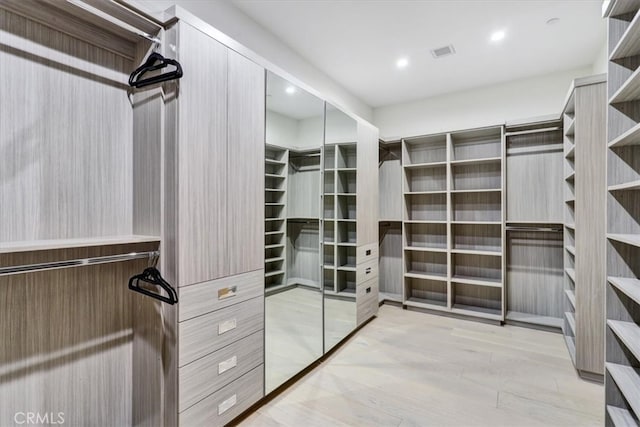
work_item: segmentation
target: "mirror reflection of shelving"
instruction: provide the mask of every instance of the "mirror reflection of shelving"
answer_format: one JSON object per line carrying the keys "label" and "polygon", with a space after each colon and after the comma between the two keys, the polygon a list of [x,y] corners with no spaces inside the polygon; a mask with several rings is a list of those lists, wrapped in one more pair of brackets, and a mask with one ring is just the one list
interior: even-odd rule
{"label": "mirror reflection of shelving", "polygon": [[402,141],[404,216],[402,231],[403,236],[404,292],[403,301],[407,306],[481,317],[496,320],[503,320],[503,274],[504,270],[503,243],[503,133],[500,127],[406,139]]}
{"label": "mirror reflection of shelving", "polygon": [[325,149],[324,174],[324,209],[324,250],[323,275],[324,291],[326,295],[355,298],[356,292],[356,250],[357,240],[356,229],[357,145],[351,141],[346,143],[326,144]]}
{"label": "mirror reflection of shelving", "polygon": [[288,150],[268,144],[265,148],[265,288],[272,290],[279,289],[286,285],[286,252],[285,248],[287,184],[288,162]]}

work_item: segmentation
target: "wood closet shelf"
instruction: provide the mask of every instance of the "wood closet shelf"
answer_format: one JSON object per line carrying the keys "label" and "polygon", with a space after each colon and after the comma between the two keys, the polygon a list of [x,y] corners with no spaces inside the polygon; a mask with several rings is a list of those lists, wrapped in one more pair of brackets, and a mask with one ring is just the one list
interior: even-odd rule
{"label": "wood closet shelf", "polygon": [[451,281],[455,283],[471,285],[480,286],[493,287],[498,288],[502,288],[502,280],[498,279],[493,279],[477,277],[469,276],[462,276],[458,275],[452,277]]}
{"label": "wood closet shelf", "polygon": [[406,169],[423,169],[432,168],[445,167],[447,164],[447,162],[434,162],[430,163],[424,163],[410,164],[404,165],[405,170]]}
{"label": "wood closet shelf", "polygon": [[568,136],[574,136],[575,134],[575,117],[570,123],[568,127],[565,130],[565,135]]}
{"label": "wood closet shelf", "polygon": [[637,427],[639,423],[628,410],[610,405],[607,405],[607,412],[612,422],[614,427]]}
{"label": "wood closet shelf", "polygon": [[446,275],[441,275],[430,273],[424,273],[416,271],[410,271],[403,274],[407,278],[411,278],[428,280],[441,281],[445,282],[448,280],[447,279]]}
{"label": "wood closet shelf", "polygon": [[612,140],[608,145],[609,148],[619,148],[629,146],[640,145],[640,122],[628,130]]}
{"label": "wood closet shelf", "polygon": [[548,316],[543,316],[535,314],[513,311],[508,311],[505,318],[508,320],[515,322],[519,322],[537,325],[540,326],[556,328],[561,328],[563,320],[559,318]]}
{"label": "wood closet shelf", "polygon": [[19,242],[6,242],[0,243],[0,254],[4,254],[15,253],[77,248],[133,244],[141,243],[158,242],[162,239],[158,236],[132,235],[126,235],[122,236],[110,236],[87,238],[64,239],[39,240]]}
{"label": "wood closet shelf", "polygon": [[610,104],[634,101],[640,99],[640,68],[637,68],[629,77],[611,97],[609,100]]}
{"label": "wood closet shelf", "polygon": [[614,185],[608,187],[608,190],[612,192],[613,191],[636,190],[640,190],[640,180],[636,180],[630,182]]}
{"label": "wood closet shelf", "polygon": [[613,277],[608,277],[608,282],[616,288],[634,301],[638,304],[640,304],[640,280],[635,278],[631,278]]}
{"label": "wood closet shelf", "polygon": [[405,305],[413,307],[433,310],[444,311],[444,310],[448,311],[446,301],[441,301],[421,298],[411,297],[404,302]]}
{"label": "wood closet shelf", "polygon": [[624,33],[618,42],[612,50],[608,59],[611,61],[618,59],[626,58],[640,54],[640,14],[636,12],[636,14]]}
{"label": "wood closet shelf", "polygon": [[575,292],[567,289],[566,291],[565,289],[565,294],[570,303],[574,310],[575,310],[576,303],[575,300]]}
{"label": "wood closet shelf", "polygon": [[571,255],[575,256],[576,251],[575,247],[570,245],[566,245],[565,247],[566,251],[570,253]]}
{"label": "wood closet shelf", "polygon": [[572,268],[565,268],[564,270],[567,274],[573,283],[577,282],[576,281],[576,270]]}
{"label": "wood closet shelf", "polygon": [[640,378],[637,372],[633,367],[612,363],[606,363],[606,368],[609,373],[618,387],[620,391],[629,405],[636,414],[640,413]]}
{"label": "wood closet shelf", "polygon": [[606,321],[608,326],[612,331],[624,344],[631,352],[637,360],[640,360],[640,328],[635,322],[619,321],[610,319]]}
{"label": "wood closet shelf", "polygon": [[478,189],[458,190],[451,190],[450,192],[454,194],[471,193],[485,193],[500,192],[503,190],[499,188],[489,188],[487,189]]}
{"label": "wood closet shelf", "polygon": [[636,234],[607,234],[607,238],[610,240],[616,241],[633,246],[640,247],[640,235]]}
{"label": "wood closet shelf", "polygon": [[462,160],[453,160],[450,162],[452,166],[465,165],[476,165],[490,163],[501,163],[502,159],[501,157],[491,157],[487,158],[470,159]]}
{"label": "wood closet shelf", "polygon": [[576,355],[575,342],[575,338],[571,336],[567,335],[564,335],[565,342],[571,359],[575,365]]}
{"label": "wood closet shelf", "polygon": [[480,255],[485,256],[490,256],[501,257],[503,252],[499,251],[490,251],[482,250],[460,249],[455,249],[455,248],[451,250],[451,253],[456,254]]}
{"label": "wood closet shelf", "polygon": [[569,326],[573,336],[575,336],[576,327],[574,313],[570,312],[565,312],[565,317]]}
{"label": "wood closet shelf", "polygon": [[452,313],[459,314],[470,315],[487,319],[494,320],[502,320],[502,314],[501,310],[484,307],[467,305],[461,304],[454,304],[451,310]]}
{"label": "wood closet shelf", "polygon": [[574,158],[575,154],[575,145],[572,145],[569,149],[565,155],[565,158]]}
{"label": "wood closet shelf", "polygon": [[403,248],[405,249],[403,250],[408,251],[428,252],[441,253],[447,253],[447,249],[446,248],[426,247],[412,246],[408,246]]}

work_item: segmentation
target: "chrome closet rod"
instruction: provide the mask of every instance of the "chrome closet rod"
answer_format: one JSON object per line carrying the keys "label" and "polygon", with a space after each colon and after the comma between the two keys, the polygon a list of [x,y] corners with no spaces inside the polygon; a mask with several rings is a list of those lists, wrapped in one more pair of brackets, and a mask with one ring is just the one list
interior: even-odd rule
{"label": "chrome closet rod", "polygon": [[159,251],[147,251],[145,252],[134,252],[126,254],[113,255],[80,259],[69,260],[41,263],[16,266],[0,267],[0,276],[3,276],[41,271],[87,266],[110,263],[126,261],[145,258],[152,259],[159,256]]}
{"label": "chrome closet rod", "polygon": [[520,131],[506,132],[504,137],[523,135],[539,133],[562,130],[560,129],[562,128],[555,126],[557,127],[552,127],[544,128],[529,130]]}

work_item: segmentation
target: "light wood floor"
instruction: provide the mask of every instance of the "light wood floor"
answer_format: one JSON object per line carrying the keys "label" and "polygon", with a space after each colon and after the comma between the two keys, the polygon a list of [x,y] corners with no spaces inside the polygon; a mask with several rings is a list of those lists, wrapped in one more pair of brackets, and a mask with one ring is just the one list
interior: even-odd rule
{"label": "light wood floor", "polygon": [[367,426],[602,426],[604,421],[603,386],[581,380],[575,373],[560,334],[556,334],[509,326],[503,327],[413,312],[386,305],[380,308],[379,316],[366,326],[328,360],[282,394],[245,420],[241,426],[289,426],[294,427]]}

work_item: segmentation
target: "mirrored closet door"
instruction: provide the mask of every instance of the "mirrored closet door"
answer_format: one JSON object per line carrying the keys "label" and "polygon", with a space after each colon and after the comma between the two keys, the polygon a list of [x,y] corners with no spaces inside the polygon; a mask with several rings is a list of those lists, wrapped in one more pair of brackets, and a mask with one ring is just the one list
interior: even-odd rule
{"label": "mirrored closet door", "polygon": [[265,390],[268,394],[323,355],[323,307],[321,280],[321,248],[322,188],[321,171],[324,134],[324,101],[271,72],[267,72],[266,97],[265,196]]}
{"label": "mirrored closet door", "polygon": [[323,181],[323,262],[325,351],[329,350],[356,328],[356,251],[357,247],[356,218],[357,156],[357,121],[335,107],[327,103],[326,108]]}

